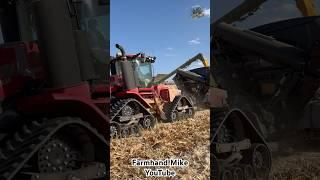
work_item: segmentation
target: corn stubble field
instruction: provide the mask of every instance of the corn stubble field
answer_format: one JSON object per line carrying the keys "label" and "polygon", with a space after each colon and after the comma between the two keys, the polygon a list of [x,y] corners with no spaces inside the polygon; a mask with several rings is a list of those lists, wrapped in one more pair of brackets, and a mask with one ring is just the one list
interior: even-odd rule
{"label": "corn stubble field", "polygon": [[180,158],[189,161],[189,166],[184,168],[180,167],[169,167],[169,169],[176,171],[178,177],[186,179],[195,179],[191,177],[196,177],[196,179],[208,179],[210,171],[209,131],[210,127],[209,122],[209,111],[201,111],[196,113],[195,117],[186,120],[173,123],[159,123],[156,128],[150,131],[143,131],[142,137],[135,137],[124,139],[119,139],[111,141],[111,179],[144,179],[145,175],[142,167],[134,167],[130,164],[132,158],[147,159],[152,159],[157,160],[169,158]]}
{"label": "corn stubble field", "polygon": [[[180,158],[189,161],[189,166],[184,168],[180,167],[169,167],[169,169],[176,171],[177,175],[174,179],[209,179],[210,175],[209,131],[210,127],[209,110],[197,112],[194,118],[190,118],[183,121],[172,123],[159,123],[156,128],[150,131],[144,131],[140,137],[133,137],[125,139],[116,139],[111,142],[111,179],[144,179],[146,178],[142,167],[135,167],[131,166],[131,159],[135,158],[144,159],[153,159]],[[278,179],[285,180],[320,180],[320,153],[316,152],[302,152],[298,153],[291,153],[284,156],[274,156],[272,171],[270,179],[274,180]],[[156,178],[147,178],[150,179],[158,179]]]}

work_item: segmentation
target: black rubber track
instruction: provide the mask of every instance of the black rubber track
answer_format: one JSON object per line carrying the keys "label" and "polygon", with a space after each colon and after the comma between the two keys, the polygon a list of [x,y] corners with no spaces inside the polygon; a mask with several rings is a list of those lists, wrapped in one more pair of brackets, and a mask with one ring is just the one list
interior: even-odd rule
{"label": "black rubber track", "polygon": [[0,180],[6,179],[11,180],[30,159],[49,139],[55,135],[55,133],[66,126],[72,125],[76,125],[86,129],[91,133],[95,135],[98,140],[102,142],[105,146],[106,149],[108,146],[107,142],[104,137],[97,132],[97,130],[90,126],[87,122],[83,121],[79,118],[65,117],[60,117],[62,118],[48,119],[37,121],[32,121],[29,125],[24,125],[20,131],[15,133],[12,139],[6,141],[4,146],[0,147]]}
{"label": "black rubber track", "polygon": [[[171,115],[172,114],[174,110],[175,111],[177,107],[179,102],[183,99],[185,99],[190,107],[193,108],[191,101],[185,96],[176,96],[172,102],[171,103],[167,103],[164,107],[164,112],[166,117],[166,121],[169,122],[173,122],[173,118],[172,120]],[[177,118],[179,118],[178,116]]]}
{"label": "black rubber track", "polygon": [[144,114],[144,118],[146,116],[152,116],[155,120],[155,118],[140,102],[135,99],[131,98],[127,98],[129,99],[123,99],[115,100],[112,104],[111,108],[110,109],[111,122],[115,124],[119,127],[118,137],[116,138],[120,138],[122,137],[121,134],[122,129],[126,128],[130,131],[131,131],[133,126],[136,128],[138,125],[138,132],[141,129],[139,125],[139,122],[133,123],[135,122],[119,122],[117,119],[117,118],[120,114],[121,110],[127,105],[130,103],[133,103],[138,108],[139,112]]}
{"label": "black rubber track", "polygon": [[116,117],[118,116],[121,111],[123,107],[124,107],[128,104],[133,102],[134,103],[139,106],[141,112],[141,108],[143,108],[144,113],[146,113],[148,115],[152,115],[140,102],[135,99],[131,98],[128,99],[123,99],[117,100],[113,103],[112,104],[110,111],[110,113],[111,121],[114,122]]}

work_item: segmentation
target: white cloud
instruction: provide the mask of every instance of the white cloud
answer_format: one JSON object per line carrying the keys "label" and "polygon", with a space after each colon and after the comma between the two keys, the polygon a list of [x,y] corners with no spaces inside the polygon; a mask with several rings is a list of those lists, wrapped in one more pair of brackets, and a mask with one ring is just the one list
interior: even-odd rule
{"label": "white cloud", "polygon": [[168,47],[167,50],[172,51],[174,49],[172,47]]}
{"label": "white cloud", "polygon": [[205,9],[203,13],[205,15],[203,16],[210,17],[210,7],[209,9]]}
{"label": "white cloud", "polygon": [[199,39],[198,37],[194,39],[189,41],[188,42],[189,45],[195,45],[200,44],[200,37]]}

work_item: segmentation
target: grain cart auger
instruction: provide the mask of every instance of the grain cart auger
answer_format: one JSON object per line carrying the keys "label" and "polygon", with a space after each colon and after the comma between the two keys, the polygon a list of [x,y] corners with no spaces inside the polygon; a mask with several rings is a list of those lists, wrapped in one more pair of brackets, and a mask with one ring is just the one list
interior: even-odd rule
{"label": "grain cart auger", "polygon": [[111,137],[126,137],[132,134],[139,134],[140,129],[152,129],[159,118],[167,122],[171,122],[191,117],[194,115],[193,105],[190,99],[185,95],[181,95],[180,91],[167,85],[161,84],[154,85],[152,82],[153,77],[152,70],[152,65],[155,61],[156,58],[151,56],[147,56],[143,53],[140,53],[132,55],[127,55],[122,47],[118,44],[115,45],[120,51],[115,58],[112,59],[110,64],[111,68],[111,74],[110,78],[111,84],[110,90],[112,106],[111,109]]}
{"label": "grain cart auger", "polygon": [[[0,179],[31,179],[52,180],[81,179],[85,177],[89,179],[98,179],[107,178],[108,150],[107,140],[109,136],[109,121],[106,110],[108,101],[106,81],[106,73],[108,54],[109,49],[104,46],[109,41],[100,39],[104,43],[91,43],[102,37],[108,38],[107,33],[98,31],[108,20],[108,2],[101,0],[42,0],[38,1],[28,0],[4,0],[0,2],[1,30],[3,41],[0,47],[0,95],[2,111],[0,115]],[[102,67],[103,71],[98,71]]]}
{"label": "grain cart auger", "polygon": [[[195,56],[189,59],[184,63],[177,68],[172,71],[168,74],[159,79],[151,82],[154,84],[158,84],[162,83],[174,75],[173,80],[175,84],[182,94],[190,98],[195,110],[197,110],[200,108],[208,108],[206,101],[206,96],[208,92],[209,88],[209,73],[210,69],[209,64],[204,55],[200,53]],[[203,67],[187,70],[186,70],[190,65],[196,61],[200,61],[202,63]]]}

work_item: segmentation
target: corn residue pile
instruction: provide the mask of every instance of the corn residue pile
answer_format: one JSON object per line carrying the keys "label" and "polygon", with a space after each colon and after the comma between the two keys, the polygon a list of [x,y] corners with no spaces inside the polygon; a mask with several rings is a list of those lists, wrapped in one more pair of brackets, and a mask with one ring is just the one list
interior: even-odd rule
{"label": "corn residue pile", "polygon": [[209,110],[205,111],[200,111],[196,113],[195,117],[173,123],[159,123],[155,128],[150,131],[144,131],[140,137],[133,137],[129,138],[112,140],[110,149],[111,151],[111,179],[145,179],[144,167],[137,167],[131,166],[131,159],[137,158],[138,159],[144,159],[163,160],[169,158],[188,160],[190,166],[184,167],[167,167],[171,170],[174,170],[177,174],[175,178],[190,179],[208,179],[210,175],[210,137],[209,133],[210,127]]}

